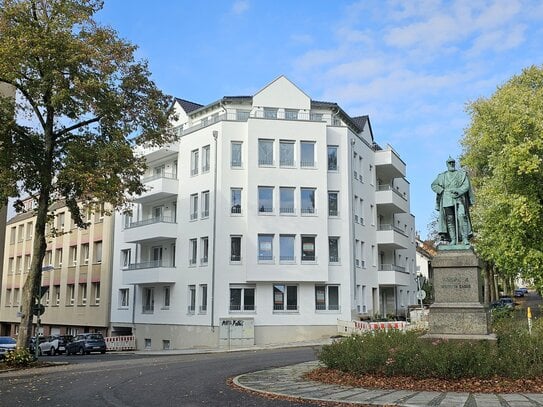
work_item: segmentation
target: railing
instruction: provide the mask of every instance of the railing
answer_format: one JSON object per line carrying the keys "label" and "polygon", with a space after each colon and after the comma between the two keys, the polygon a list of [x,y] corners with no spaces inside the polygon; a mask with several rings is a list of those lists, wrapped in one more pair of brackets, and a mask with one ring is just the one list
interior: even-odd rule
{"label": "railing", "polygon": [[294,159],[286,158],[281,158],[280,161],[280,166],[291,167],[295,166],[294,165]]}
{"label": "railing", "polygon": [[271,213],[273,212],[273,208],[271,207],[266,207],[262,206],[259,208],[259,212],[262,213]]}
{"label": "railing", "polygon": [[394,188],[389,184],[380,184],[382,185],[378,185],[376,188],[377,191],[389,191],[389,190],[393,192],[403,199],[406,200],[407,200],[407,198],[403,192],[403,194],[398,190]]}
{"label": "railing", "polygon": [[314,214],[315,212],[315,208],[302,208],[301,210],[301,214],[303,215],[310,214]]}
{"label": "railing", "polygon": [[136,340],[135,336],[117,336],[115,337],[105,337],[104,339],[106,343],[106,347],[108,351],[117,351],[132,350],[136,350]]}
{"label": "railing", "polygon": [[286,307],[282,304],[274,304],[273,309],[275,311],[296,311],[298,310],[298,306],[296,305],[288,305],[287,303]]}
{"label": "railing", "polygon": [[339,305],[337,304],[328,304],[328,307],[326,304],[318,303],[320,304],[316,304],[315,309],[319,311],[323,311],[327,310],[332,311],[338,311],[339,309]]}
{"label": "railing", "polygon": [[274,260],[273,255],[259,255],[258,258],[259,261],[272,261]]}
{"label": "railing", "polygon": [[396,271],[406,273],[406,269],[405,267],[392,264],[381,264],[379,268],[379,270],[384,271]]}
{"label": "railing", "polygon": [[263,166],[273,166],[274,164],[273,159],[267,158],[259,158],[258,163],[258,165]]}
{"label": "railing", "polygon": [[169,262],[165,262],[162,260],[155,260],[153,261],[141,262],[129,264],[122,269],[127,270],[135,270],[153,268],[169,267],[173,267],[173,265]]}
{"label": "railing", "polygon": [[230,257],[230,261],[235,262],[241,262],[241,255],[237,255],[233,254]]}
{"label": "railing", "polygon": [[125,228],[125,229],[129,229],[159,223],[176,223],[176,220],[174,218],[161,216],[159,217],[155,217],[143,220],[132,222],[129,223]]}
{"label": "railing", "polygon": [[142,179],[143,184],[144,183],[146,183],[159,179],[177,179],[177,175],[176,174],[166,173],[161,173],[163,174],[158,174],[146,177]]}
{"label": "railing", "polygon": [[301,261],[304,262],[304,261],[311,262],[315,262],[317,258],[316,257],[315,255],[303,255],[302,253],[302,256]]}
{"label": "railing", "polygon": [[280,207],[280,213],[283,214],[294,214],[295,210],[295,208],[284,207]]}
{"label": "railing", "polygon": [[407,233],[403,230],[400,228],[390,224],[379,224],[377,228],[378,231],[388,231],[392,230],[397,232],[405,236],[407,236]]}
{"label": "railing", "polygon": [[339,256],[330,255],[329,258],[329,262],[332,263],[339,263],[340,259]]}
{"label": "railing", "polygon": [[300,167],[303,168],[311,168],[315,167],[315,162],[311,160],[309,161],[301,161],[300,163]]}
{"label": "railing", "polygon": [[329,216],[334,217],[340,216],[339,215],[339,214],[338,210],[334,209],[329,209]]}
{"label": "railing", "polygon": [[142,308],[142,313],[146,314],[150,314],[154,313],[154,305],[143,305]]}
{"label": "railing", "polygon": [[292,255],[281,255],[280,257],[280,261],[285,262],[294,262],[296,258]]}
{"label": "railing", "polygon": [[246,304],[242,307],[241,305],[237,304],[230,304],[229,310],[232,311],[255,311],[255,305],[246,305]]}
{"label": "railing", "polygon": [[234,214],[241,214],[242,212],[242,210],[241,205],[235,205],[231,207],[231,213]]}

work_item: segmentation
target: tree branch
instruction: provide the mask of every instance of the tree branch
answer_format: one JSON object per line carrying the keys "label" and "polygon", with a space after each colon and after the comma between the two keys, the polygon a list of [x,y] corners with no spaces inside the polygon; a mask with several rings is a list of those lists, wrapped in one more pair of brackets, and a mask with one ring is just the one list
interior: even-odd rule
{"label": "tree branch", "polygon": [[10,81],[4,78],[0,77],[0,82],[3,82],[11,85],[21,92],[33,109],[35,114],[37,117],[43,129],[44,128],[45,130],[45,121],[40,111],[39,110],[37,105],[26,90],[19,86],[16,82]]}
{"label": "tree branch", "polygon": [[54,135],[58,142],[59,141],[62,142],[69,138],[69,136],[59,140],[58,137],[62,136],[72,131],[77,129],[88,125],[99,121],[100,120],[102,116],[99,116],[80,122],[69,127],[63,129]]}

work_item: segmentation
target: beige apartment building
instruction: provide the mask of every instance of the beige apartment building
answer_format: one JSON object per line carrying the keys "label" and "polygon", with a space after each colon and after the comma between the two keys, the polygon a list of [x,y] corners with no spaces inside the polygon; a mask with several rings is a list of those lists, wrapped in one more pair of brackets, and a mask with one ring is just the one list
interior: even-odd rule
{"label": "beige apartment building", "polygon": [[[74,223],[68,208],[61,203],[54,203],[49,210],[55,215],[46,230],[47,238],[47,246],[42,279],[42,303],[45,307],[45,311],[41,318],[40,332],[45,335],[54,334],[75,334],[85,332],[100,332],[107,336],[109,324],[111,283],[111,251],[113,235],[113,217],[105,215],[102,204],[94,213],[87,212],[87,221],[91,224],[85,229],[78,228]],[[32,201],[28,200],[24,203],[28,212],[18,214],[7,222],[5,240],[5,253],[2,271],[2,282],[0,300],[0,335],[16,336],[18,332],[23,287],[30,268],[35,230],[35,220],[32,209]],[[52,230],[57,230],[57,235],[53,237]]]}

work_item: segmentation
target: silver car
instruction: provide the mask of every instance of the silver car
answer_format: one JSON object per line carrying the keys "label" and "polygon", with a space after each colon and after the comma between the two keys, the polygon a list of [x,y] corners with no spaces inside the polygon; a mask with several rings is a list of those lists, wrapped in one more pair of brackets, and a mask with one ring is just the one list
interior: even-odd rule
{"label": "silver car", "polygon": [[10,337],[6,336],[0,336],[0,359],[3,359],[5,355],[6,354],[11,351],[16,349],[16,340]]}

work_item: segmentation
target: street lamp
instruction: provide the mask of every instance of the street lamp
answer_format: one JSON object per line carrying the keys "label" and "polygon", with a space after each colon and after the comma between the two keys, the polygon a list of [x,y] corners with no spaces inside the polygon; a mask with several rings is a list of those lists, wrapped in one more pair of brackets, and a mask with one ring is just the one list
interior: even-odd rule
{"label": "street lamp", "polygon": [[43,272],[47,272],[54,269],[54,265],[47,265],[42,267],[42,272],[40,280],[39,292],[37,300],[37,304],[34,307],[33,312],[37,317],[36,331],[34,349],[35,355],[36,360],[39,354],[39,333],[40,329],[41,317],[44,311],[44,307],[42,304],[42,288]]}

